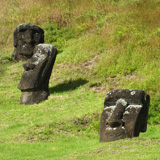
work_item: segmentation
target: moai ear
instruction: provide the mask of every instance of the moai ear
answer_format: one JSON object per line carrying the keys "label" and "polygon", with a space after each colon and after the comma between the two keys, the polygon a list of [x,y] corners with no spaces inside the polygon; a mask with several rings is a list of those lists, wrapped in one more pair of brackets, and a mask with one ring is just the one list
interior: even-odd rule
{"label": "moai ear", "polygon": [[13,36],[14,36],[13,41],[13,46],[16,47],[17,47],[18,42],[17,35],[17,31],[15,29]]}

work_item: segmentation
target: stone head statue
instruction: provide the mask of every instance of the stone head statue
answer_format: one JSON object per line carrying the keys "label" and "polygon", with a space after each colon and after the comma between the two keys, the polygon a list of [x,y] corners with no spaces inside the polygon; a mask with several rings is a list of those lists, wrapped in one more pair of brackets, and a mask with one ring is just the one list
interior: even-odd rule
{"label": "stone head statue", "polygon": [[38,103],[48,98],[49,94],[49,87],[48,89],[49,81],[52,70],[56,57],[57,53],[57,49],[52,45],[46,44],[40,44],[35,47],[32,58],[28,60],[28,62],[23,65],[24,69],[24,73],[23,71],[22,77],[18,86],[18,89],[20,89],[22,93],[21,102],[23,104],[29,104]]}
{"label": "stone head statue", "polygon": [[29,24],[21,24],[15,29],[14,34],[14,51],[12,55],[13,58],[18,61],[24,61],[32,57],[35,46],[41,43],[44,43],[44,33],[43,29],[35,25]]}
{"label": "stone head statue", "polygon": [[145,94],[145,92],[141,90],[131,89],[125,89],[121,90],[116,90],[108,92],[108,93],[105,99],[104,105],[104,109],[101,116],[100,129],[100,140],[101,142],[112,141],[125,138],[130,138],[139,136],[140,131],[141,132],[145,132],[147,130],[147,126],[148,112],[150,103],[150,99],[149,95]]}

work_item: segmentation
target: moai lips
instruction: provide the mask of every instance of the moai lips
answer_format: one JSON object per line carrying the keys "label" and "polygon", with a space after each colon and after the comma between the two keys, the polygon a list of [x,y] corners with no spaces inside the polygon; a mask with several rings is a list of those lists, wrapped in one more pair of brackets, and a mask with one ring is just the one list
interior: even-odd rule
{"label": "moai lips", "polygon": [[56,57],[57,53],[57,49],[52,45],[46,44],[40,44],[35,47],[34,52],[32,57],[28,62],[23,65],[24,69],[21,80],[18,86],[18,89],[20,89],[22,93],[22,97],[20,99],[21,103],[24,104],[31,104],[38,103],[48,98],[49,94],[49,87],[48,89],[49,81],[52,70]]}
{"label": "moai lips", "polygon": [[35,25],[29,24],[21,24],[15,29],[14,34],[14,51],[12,55],[13,58],[18,61],[23,61],[27,60],[32,57],[35,46],[41,43],[44,43],[44,30],[39,27]]}
{"label": "moai lips", "polygon": [[130,138],[139,136],[140,131],[141,132],[145,132],[147,129],[148,110],[149,108],[150,103],[150,99],[149,95],[145,94],[145,92],[141,90],[132,89],[128,90],[129,89],[126,89],[122,90],[116,90],[109,92],[108,93],[105,99],[104,105],[104,109],[101,116],[100,129],[100,141],[103,142],[112,141],[125,138]]}

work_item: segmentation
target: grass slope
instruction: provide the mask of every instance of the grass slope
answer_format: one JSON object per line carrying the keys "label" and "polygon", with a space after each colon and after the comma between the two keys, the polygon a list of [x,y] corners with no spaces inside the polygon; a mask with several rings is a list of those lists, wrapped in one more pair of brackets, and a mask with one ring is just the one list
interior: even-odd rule
{"label": "grass slope", "polygon": [[[1,0],[0,23],[1,35],[0,44],[0,159],[4,160],[21,159],[106,159],[154,159],[160,159],[160,151],[159,147],[160,139],[160,78],[160,23],[159,19],[160,11],[160,0],[154,0],[147,1],[143,0],[119,0],[115,1],[107,0],[45,0],[16,0],[12,1],[6,0]],[[10,58],[13,50],[13,32],[16,26],[22,23],[30,23],[38,25],[44,29],[45,33],[45,43],[49,43],[55,45],[58,50],[58,55],[56,61],[50,80],[50,94],[49,99],[39,104],[29,105],[21,105],[18,100],[22,93],[17,89],[23,70],[22,66],[23,62],[17,63]],[[128,139],[107,143],[99,143],[99,127],[100,115],[103,109],[103,103],[107,91],[121,88],[135,88],[145,90],[151,97],[151,105],[149,115],[149,125],[146,133],[141,134],[139,138]]]}

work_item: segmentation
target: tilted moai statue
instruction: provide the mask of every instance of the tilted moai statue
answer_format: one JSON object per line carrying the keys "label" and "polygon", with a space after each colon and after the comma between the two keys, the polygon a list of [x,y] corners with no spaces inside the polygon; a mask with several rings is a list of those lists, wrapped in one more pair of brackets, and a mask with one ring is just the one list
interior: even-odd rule
{"label": "tilted moai statue", "polygon": [[120,139],[136,137],[138,137],[140,132],[145,132],[147,129],[147,125],[148,113],[150,102],[150,96],[146,94],[145,93],[145,92],[141,90],[131,89],[124,89],[122,90],[115,90],[108,92],[104,102],[104,109],[101,116],[100,127],[100,141],[103,142],[112,141]]}
{"label": "tilted moai statue", "polygon": [[41,43],[44,43],[44,30],[39,27],[35,25],[29,24],[21,24],[15,29],[14,34],[14,51],[12,55],[13,58],[18,61],[23,61],[27,60],[32,57],[35,46]]}
{"label": "tilted moai statue", "polygon": [[40,44],[35,47],[33,55],[31,59],[29,59],[29,61],[23,65],[24,69],[24,71],[22,75],[22,77],[18,86],[18,89],[20,89],[22,93],[22,97],[20,99],[21,103],[24,104],[31,104],[38,103],[48,98],[49,94],[49,89],[48,84],[49,86],[49,81],[52,70],[56,57],[57,53],[57,49],[52,45],[46,44]]}

